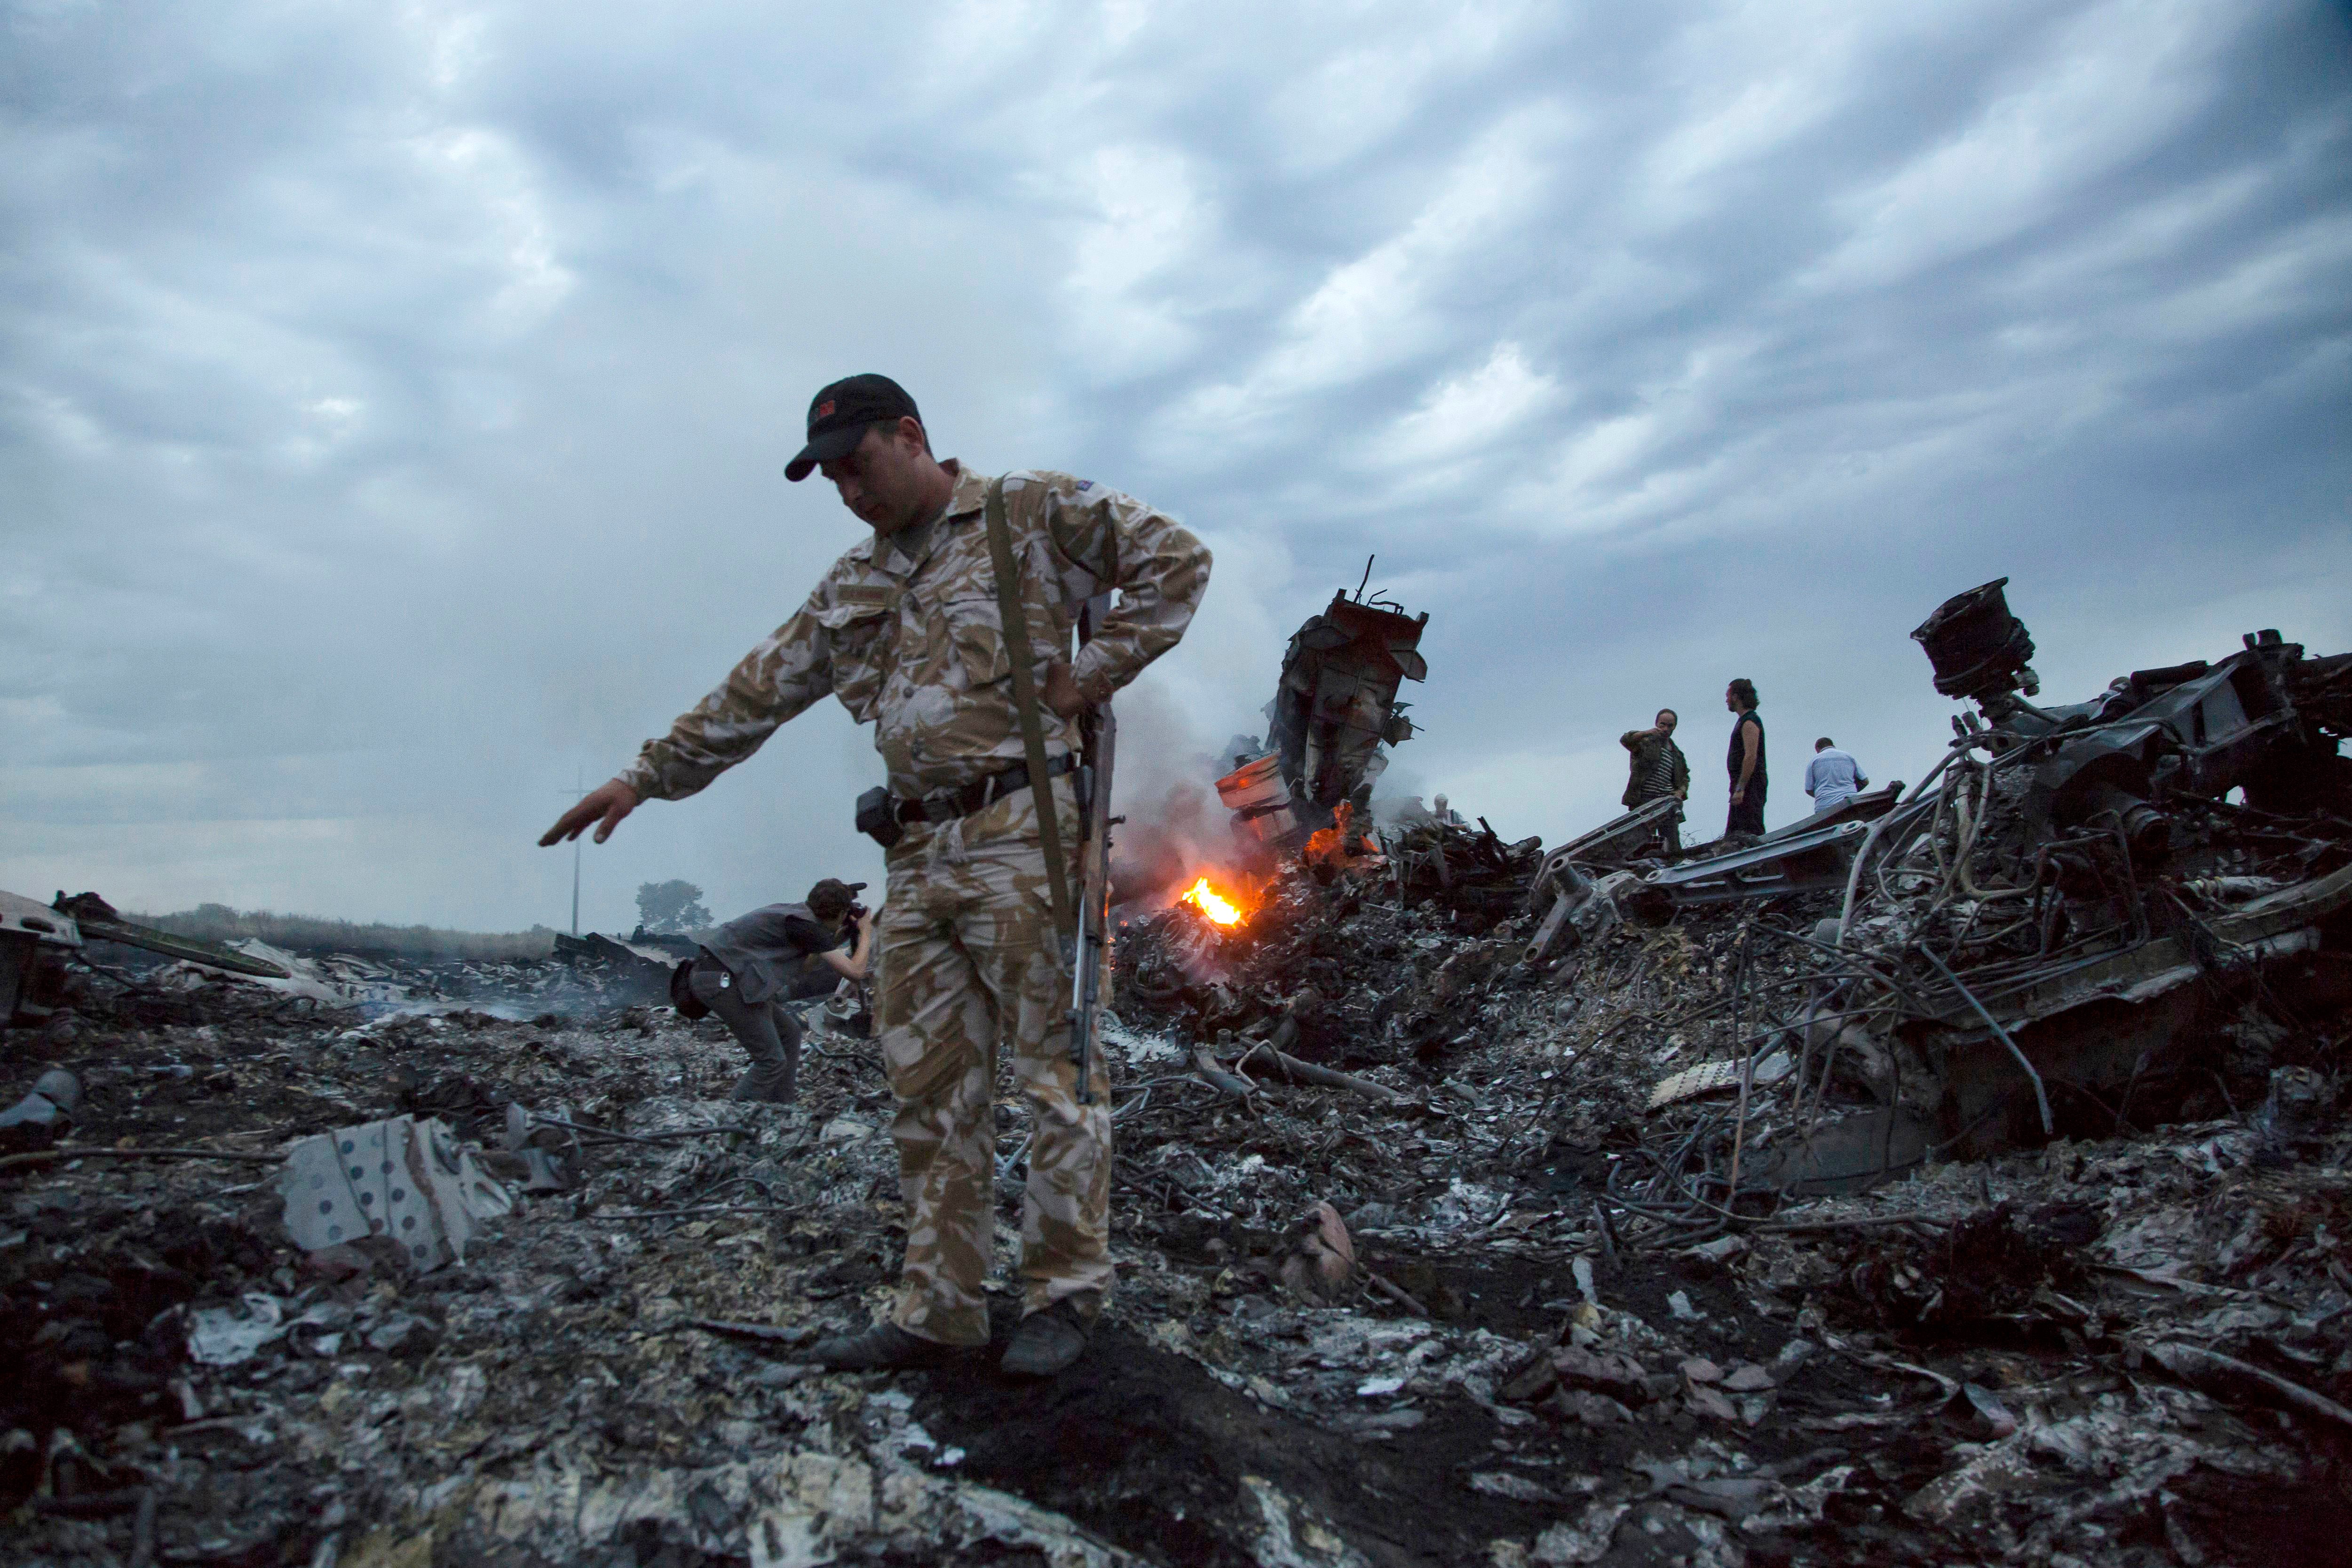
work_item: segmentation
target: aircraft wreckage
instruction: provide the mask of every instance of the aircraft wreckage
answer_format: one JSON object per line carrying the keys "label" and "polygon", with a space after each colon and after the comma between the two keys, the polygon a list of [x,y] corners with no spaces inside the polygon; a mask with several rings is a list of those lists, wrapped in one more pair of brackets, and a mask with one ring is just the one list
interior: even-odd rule
{"label": "aircraft wreckage", "polygon": [[1270,728],[1262,752],[1234,757],[1234,769],[1216,782],[1220,798],[1234,815],[1234,834],[1245,846],[1268,851],[1297,847],[1309,835],[1332,827],[1338,808],[1345,804],[1357,817],[1368,817],[1373,784],[1387,764],[1387,750],[1411,738],[1414,728],[1397,695],[1402,680],[1425,680],[1428,668],[1417,648],[1429,616],[1411,615],[1378,595],[1367,601],[1360,587],[1353,596],[1343,590],[1295,632],[1284,654],[1276,695],[1265,711]]}
{"label": "aircraft wreckage", "polygon": [[2215,1014],[2256,986],[2329,1006],[2352,997],[2352,967],[2323,943],[2323,928],[2352,904],[2352,763],[2337,749],[2352,724],[2352,654],[2313,658],[2273,629],[2247,634],[2230,657],[2132,672],[2081,704],[2037,707],[2032,637],[2006,604],[2004,578],[1952,597],[1912,634],[1928,655],[1937,692],[1968,702],[1946,756],[1917,786],[1889,785],[1790,826],[1664,865],[1631,861],[1652,838],[1643,811],[1630,813],[1549,855],[1538,875],[1532,964],[1622,916],[1655,922],[1694,907],[1817,893],[1836,897],[1838,910],[1800,939],[1847,966],[1794,1016],[1807,1054],[1853,1053],[1885,1093],[1878,1171],[1918,1162],[1929,1146],[1975,1152],[2055,1131],[2050,1085],[2090,1097],[2127,1095],[2151,1077],[2197,1069],[2192,1045]]}
{"label": "aircraft wreckage", "polygon": [[[2345,795],[2346,665],[2260,633],[2223,660],[2134,673],[2087,703],[2042,705],[2027,636],[1994,584],[1955,599],[1920,629],[1936,680],[1968,708],[1933,770],[1793,830],[1660,859],[1640,813],[1545,847],[1427,812],[1360,820],[1418,658],[1421,618],[1341,595],[1291,642],[1267,739],[1227,754],[1225,775],[1261,763],[1234,840],[1127,907],[1103,1050],[1116,1069],[1115,1237],[1122,1278],[1096,1351],[1045,1391],[958,1369],[887,1377],[823,1373],[793,1359],[808,1339],[865,1318],[904,1234],[887,1097],[869,1043],[814,1009],[798,1105],[732,1105],[732,1039],[658,1003],[659,941],[583,939],[553,959],[396,966],[286,953],[287,981],[86,945],[110,914],[11,902],[0,947],[36,961],[4,1058],[29,1104],[0,1165],[0,1500],[25,1562],[538,1565],[886,1563],[1557,1567],[1875,1562],[2318,1563],[2340,1554],[2352,1389],[2352,1148],[2342,1113],[2352,837]],[[406,1171],[426,1205],[404,1246],[372,1232]],[[1023,1147],[1008,1128],[994,1174],[1013,1203]]]}

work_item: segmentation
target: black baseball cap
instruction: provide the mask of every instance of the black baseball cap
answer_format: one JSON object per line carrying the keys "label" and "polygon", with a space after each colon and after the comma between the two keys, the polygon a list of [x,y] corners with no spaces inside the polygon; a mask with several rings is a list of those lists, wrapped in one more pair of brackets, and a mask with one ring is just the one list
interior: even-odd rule
{"label": "black baseball cap", "polygon": [[856,894],[867,886],[866,882],[847,883],[833,879],[824,879],[814,884],[810,889],[805,900],[812,911],[823,919],[830,919],[852,907]]}
{"label": "black baseball cap", "polygon": [[877,374],[863,374],[839,380],[822,388],[812,400],[807,417],[807,443],[783,470],[789,481],[799,482],[821,462],[846,456],[859,445],[867,427],[877,422],[920,416],[914,401],[893,379]]}

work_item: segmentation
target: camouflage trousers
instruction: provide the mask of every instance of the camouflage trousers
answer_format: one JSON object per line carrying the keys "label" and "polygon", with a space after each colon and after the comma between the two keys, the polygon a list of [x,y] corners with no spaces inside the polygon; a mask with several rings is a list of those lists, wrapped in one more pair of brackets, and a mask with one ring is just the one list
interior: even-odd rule
{"label": "camouflage trousers", "polygon": [[[888,856],[887,898],[877,917],[877,1034],[898,1109],[893,1124],[908,1234],[894,1322],[918,1336],[952,1344],[984,1344],[989,1333],[983,1289],[992,1254],[996,1067],[1006,1052],[1032,1120],[1020,1258],[1025,1314],[1073,1295],[1090,1311],[1108,1291],[1114,1275],[1108,1247],[1108,1204],[1112,1159],[1108,1072],[1097,1058],[1093,1072],[1094,1104],[1079,1106],[1068,1049],[1068,985],[1055,938],[1031,793],[1024,790],[970,817],[941,825],[915,825]],[[1076,843],[1076,816],[1066,779],[1055,781],[1065,847]]]}

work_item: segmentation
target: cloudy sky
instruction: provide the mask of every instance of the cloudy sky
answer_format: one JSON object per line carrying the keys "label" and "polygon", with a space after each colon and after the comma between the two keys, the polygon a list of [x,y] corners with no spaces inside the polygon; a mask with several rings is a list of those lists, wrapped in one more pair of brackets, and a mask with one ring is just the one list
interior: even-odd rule
{"label": "cloudy sky", "polygon": [[[2352,6],[2249,0],[1228,5],[987,0],[889,7],[4,0],[0,92],[0,886],[37,896],[88,887],[149,911],[203,901],[493,930],[566,921],[571,856],[531,846],[578,776],[601,781],[793,608],[859,527],[823,487],[782,480],[810,391],[842,373],[885,370],[916,393],[940,448],[982,468],[1064,467],[1182,516],[1216,549],[1217,575],[1192,637],[1124,698],[1136,803],[1188,774],[1196,752],[1256,724],[1289,629],[1362,573],[1430,621],[1421,721],[1391,780],[1554,841],[1612,815],[1623,768],[1614,737],[1664,702],[1683,710],[1697,830],[1720,826],[1725,679],[1753,677],[1772,730],[1775,825],[1804,811],[1796,781],[1814,734],[1833,733],[1879,778],[1920,776],[1948,731],[1909,629],[1948,594],[2006,574],[2053,699],[2079,699],[2128,668],[2221,654],[2258,626],[2335,652],[2352,644]],[[626,927],[640,880],[686,876],[723,915],[879,861],[847,828],[851,799],[880,773],[866,738],[827,704],[693,802],[649,806],[585,860],[587,923]]]}

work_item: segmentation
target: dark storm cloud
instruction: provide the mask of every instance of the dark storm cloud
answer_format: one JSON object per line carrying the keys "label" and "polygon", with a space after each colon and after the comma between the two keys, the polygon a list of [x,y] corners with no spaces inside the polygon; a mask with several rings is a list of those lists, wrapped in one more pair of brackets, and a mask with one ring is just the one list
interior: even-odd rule
{"label": "dark storm cloud", "polygon": [[[1139,790],[1155,794],[1257,713],[1287,630],[1378,552],[1376,580],[1431,618],[1431,679],[1391,780],[1555,839],[1612,809],[1617,731],[1673,703],[1699,772],[1694,817],[1721,810],[1711,763],[1724,680],[1746,673],[1765,689],[1787,819],[1804,740],[1832,731],[1882,777],[1931,762],[1945,713],[1904,633],[1949,592],[2008,573],[2054,693],[2221,647],[2257,624],[2341,648],[2352,353],[2352,37],[2343,7],[2141,3],[1738,6],[959,5],[829,20],[749,6],[105,7],[18,3],[0,48],[0,484],[9,498],[0,673],[9,838],[0,885],[89,884],[150,908],[204,899],[498,927],[557,917],[569,861],[527,847],[578,769],[601,778],[793,606],[856,527],[827,496],[777,473],[809,390],[845,369],[886,368],[913,386],[944,447],[982,465],[1073,467],[1176,510],[1211,535],[1220,569],[1200,630],[1129,699]],[[623,923],[636,880],[686,874],[730,909],[871,861],[843,819],[877,767],[863,736],[828,708],[690,805],[651,807],[589,860],[591,919]]]}

